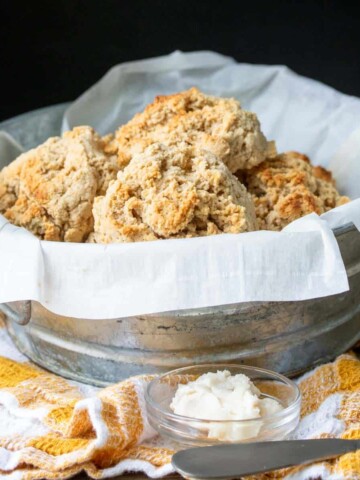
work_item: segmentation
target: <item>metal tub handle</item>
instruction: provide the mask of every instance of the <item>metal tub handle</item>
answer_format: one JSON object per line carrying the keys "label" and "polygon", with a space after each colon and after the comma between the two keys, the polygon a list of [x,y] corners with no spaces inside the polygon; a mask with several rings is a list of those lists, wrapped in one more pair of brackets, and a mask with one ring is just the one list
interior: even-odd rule
{"label": "metal tub handle", "polygon": [[[0,310],[8,319],[17,323],[20,325],[26,325],[30,322],[31,316],[31,301],[27,300],[28,301],[21,301],[11,302],[4,304],[0,304]],[[15,305],[15,309],[10,306]]]}

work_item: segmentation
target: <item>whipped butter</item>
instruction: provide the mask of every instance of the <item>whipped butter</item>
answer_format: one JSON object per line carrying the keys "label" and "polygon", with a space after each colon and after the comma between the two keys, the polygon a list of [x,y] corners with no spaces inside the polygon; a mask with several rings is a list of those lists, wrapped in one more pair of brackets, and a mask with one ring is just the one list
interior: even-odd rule
{"label": "whipped butter", "polygon": [[[248,377],[242,374],[231,375],[229,371],[225,370],[214,373],[210,372],[202,375],[194,381],[179,385],[170,406],[175,414],[205,420],[217,420],[215,421],[258,419],[281,411],[283,408],[279,402],[270,398],[261,398],[261,393]],[[258,420],[254,422],[216,422],[207,424],[208,437],[225,441],[238,441],[258,436],[262,424]]]}

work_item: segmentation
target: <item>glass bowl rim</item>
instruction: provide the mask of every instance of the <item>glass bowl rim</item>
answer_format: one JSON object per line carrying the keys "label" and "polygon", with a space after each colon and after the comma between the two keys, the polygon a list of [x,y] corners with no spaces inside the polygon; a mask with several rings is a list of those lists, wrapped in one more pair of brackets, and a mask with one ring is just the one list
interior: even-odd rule
{"label": "glass bowl rim", "polygon": [[[300,408],[301,397],[301,393],[297,384],[293,381],[280,373],[270,370],[258,367],[253,367],[249,365],[229,364],[207,364],[192,365],[184,367],[166,372],[152,379],[147,386],[145,392],[145,400],[147,404],[162,416],[171,420],[187,422],[193,422],[201,424],[213,423],[218,424],[240,424],[263,421],[276,420],[286,417],[299,406]],[[295,394],[295,399],[286,407],[278,412],[268,415],[246,419],[232,420],[220,420],[202,419],[166,412],[152,399],[150,391],[153,386],[163,378],[171,374],[180,374],[187,370],[195,368],[206,368],[206,367],[223,369],[230,368],[236,368],[266,374],[270,374],[290,387],[291,387]]]}

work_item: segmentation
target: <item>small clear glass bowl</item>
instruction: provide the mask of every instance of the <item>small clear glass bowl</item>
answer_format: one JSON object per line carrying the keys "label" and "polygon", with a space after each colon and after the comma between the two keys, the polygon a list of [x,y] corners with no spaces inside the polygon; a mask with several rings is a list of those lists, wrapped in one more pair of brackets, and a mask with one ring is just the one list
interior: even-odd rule
{"label": "small clear glass bowl", "polygon": [[[285,439],[293,432],[299,422],[301,398],[300,391],[295,383],[282,375],[275,372],[250,366],[222,364],[210,364],[187,367],[171,371],[152,380],[149,384],[145,394],[147,414],[149,423],[160,435],[181,445],[200,446],[228,443],[234,443],[277,440]],[[249,377],[261,393],[261,398],[271,398],[280,402],[284,409],[276,413],[259,418],[242,420],[206,420],[177,415],[171,410],[170,405],[177,389],[178,385],[193,381],[201,375],[210,372],[215,372],[225,370],[230,371],[231,375],[244,374]],[[230,440],[221,438],[239,437],[239,431],[242,439]]]}

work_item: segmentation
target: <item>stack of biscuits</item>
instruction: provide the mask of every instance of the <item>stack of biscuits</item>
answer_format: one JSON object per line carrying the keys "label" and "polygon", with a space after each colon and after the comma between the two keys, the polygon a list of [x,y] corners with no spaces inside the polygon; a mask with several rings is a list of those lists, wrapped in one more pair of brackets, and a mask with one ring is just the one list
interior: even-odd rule
{"label": "stack of biscuits", "polygon": [[41,239],[53,241],[104,243],[144,241],[160,239],[187,238],[224,233],[239,233],[260,230],[280,230],[294,220],[312,212],[319,214],[350,201],[338,193],[331,173],[321,167],[312,165],[306,156],[295,152],[277,153],[275,143],[266,139],[255,114],[242,109],[237,99],[207,96],[194,87],[187,91],[168,96],[161,96],[113,134],[101,138],[90,126],[77,127],[59,137],[50,138],[44,144],[23,154],[0,172],[0,213],[15,225],[26,228]]}

